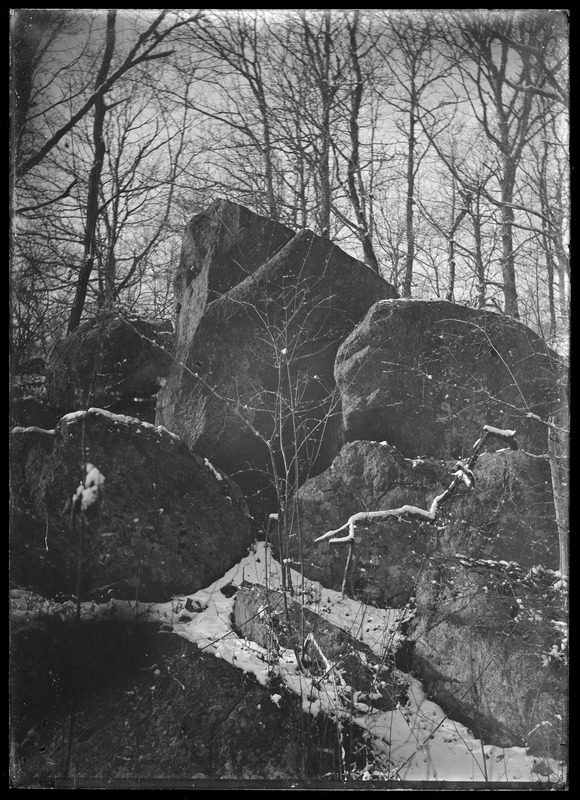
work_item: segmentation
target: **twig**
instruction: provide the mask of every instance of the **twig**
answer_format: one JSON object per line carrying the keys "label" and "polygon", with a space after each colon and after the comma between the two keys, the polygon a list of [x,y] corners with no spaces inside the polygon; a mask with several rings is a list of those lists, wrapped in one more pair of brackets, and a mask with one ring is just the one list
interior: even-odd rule
{"label": "twig", "polygon": [[353,548],[354,542],[350,539],[347,560],[345,566],[342,585],[341,590],[342,597],[344,597],[345,592],[346,588],[346,583],[349,570],[352,561],[353,553]]}

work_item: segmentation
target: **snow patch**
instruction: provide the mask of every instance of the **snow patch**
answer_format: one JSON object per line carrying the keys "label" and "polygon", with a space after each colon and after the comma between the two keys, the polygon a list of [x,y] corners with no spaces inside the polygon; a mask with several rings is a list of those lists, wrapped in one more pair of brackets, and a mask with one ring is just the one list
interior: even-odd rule
{"label": "snow patch", "polygon": [[108,419],[114,423],[126,425],[137,428],[137,433],[141,433],[141,429],[146,429],[162,435],[166,435],[176,441],[180,441],[179,437],[167,429],[163,426],[158,426],[127,415],[116,414],[104,409],[92,407],[87,410],[80,410],[66,414],[61,419],[67,424],[74,422],[89,415],[100,416]]}
{"label": "snow patch", "polygon": [[85,468],[86,472],[84,483],[78,486],[73,497],[73,506],[82,512],[85,512],[98,501],[104,488],[105,478],[101,472],[93,464],[87,463]]}
{"label": "snow patch", "polygon": [[212,472],[217,481],[223,481],[223,477],[215,468],[207,458],[204,458],[204,463],[207,468]]}
{"label": "snow patch", "polygon": [[28,433],[33,432],[50,435],[54,435],[56,433],[55,429],[44,429],[39,427],[33,426],[24,427],[16,426],[10,431],[14,434],[21,433]]}

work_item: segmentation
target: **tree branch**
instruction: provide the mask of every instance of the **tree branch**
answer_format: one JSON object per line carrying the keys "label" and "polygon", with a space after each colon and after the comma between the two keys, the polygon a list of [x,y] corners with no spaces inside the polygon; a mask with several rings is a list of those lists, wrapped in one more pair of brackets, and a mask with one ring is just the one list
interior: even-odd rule
{"label": "tree branch", "polygon": [[14,213],[17,214],[22,214],[40,209],[67,197],[69,196],[73,188],[78,183],[78,178],[75,178],[70,184],[62,193],[55,197],[37,204],[17,208]]}
{"label": "tree branch", "polygon": [[[179,27],[197,19],[201,12],[194,15],[190,18],[176,23],[160,34],[158,30],[169,10],[163,10],[139,38],[119,68],[112,73],[89,97],[76,113],[48,139],[42,147],[24,163],[17,166],[15,173],[17,180],[42,161],[45,157],[68,132],[77,124],[123,75],[139,64],[171,55],[175,51],[169,50],[153,53],[155,49],[172,32]],[[146,50],[137,56],[138,51],[144,45]]]}

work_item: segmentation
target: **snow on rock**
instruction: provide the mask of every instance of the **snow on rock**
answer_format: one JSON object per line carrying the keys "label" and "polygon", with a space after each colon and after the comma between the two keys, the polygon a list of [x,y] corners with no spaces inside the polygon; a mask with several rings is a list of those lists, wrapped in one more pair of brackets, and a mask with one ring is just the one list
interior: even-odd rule
{"label": "snow on rock", "polygon": [[21,433],[31,433],[31,432],[50,435],[55,435],[55,429],[46,429],[35,426],[30,426],[26,427],[16,426],[10,431],[14,434]]}
{"label": "snow on rock", "polygon": [[160,424],[157,426],[151,423],[126,415],[113,413],[105,409],[92,407],[87,410],[79,410],[65,414],[60,421],[68,425],[77,421],[89,415],[101,416],[110,420],[115,424],[121,424],[134,427],[137,433],[142,429],[150,430],[162,435],[167,436],[176,441],[181,441],[179,437]]}
{"label": "snow on rock", "polygon": [[[387,711],[356,718],[354,722],[369,731],[378,750],[383,751],[396,769],[397,777],[404,780],[500,781],[525,781],[534,779],[535,759],[526,755],[525,749],[520,747],[502,748],[484,744],[475,739],[466,727],[448,718],[440,707],[426,698],[419,681],[411,677],[408,704],[391,712]],[[558,774],[558,766],[553,762],[552,780]]]}
{"label": "snow on rock", "polygon": [[207,458],[204,458],[204,463],[207,468],[213,473],[216,479],[217,480],[221,482],[223,479],[222,475],[219,473]]}
{"label": "snow on rock", "polygon": [[88,462],[85,466],[86,476],[84,482],[78,486],[73,497],[73,505],[82,512],[86,512],[97,503],[104,488],[105,478],[98,468]]}

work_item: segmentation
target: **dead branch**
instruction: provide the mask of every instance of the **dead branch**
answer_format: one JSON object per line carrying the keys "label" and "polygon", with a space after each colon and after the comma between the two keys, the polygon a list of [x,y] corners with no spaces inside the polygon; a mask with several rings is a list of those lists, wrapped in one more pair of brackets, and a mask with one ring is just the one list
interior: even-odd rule
{"label": "dead branch", "polygon": [[[475,482],[473,470],[483,446],[488,439],[493,438],[506,442],[511,449],[518,449],[514,431],[501,429],[486,425],[483,428],[483,434],[473,446],[471,455],[466,465],[461,461],[457,462],[452,482],[444,492],[433,499],[429,510],[410,505],[404,505],[399,508],[373,511],[357,512],[350,517],[345,524],[337,529],[328,531],[316,539],[316,543],[327,539],[331,543],[338,543],[353,542],[355,538],[355,531],[357,523],[393,517],[399,520],[405,517],[416,517],[431,522],[437,519],[441,506],[453,497],[455,490],[463,483],[469,490],[473,487]],[[348,528],[348,533],[342,537],[335,535]]]}

